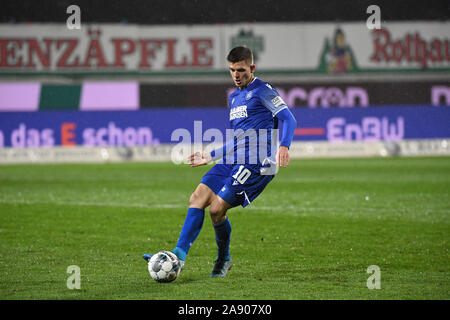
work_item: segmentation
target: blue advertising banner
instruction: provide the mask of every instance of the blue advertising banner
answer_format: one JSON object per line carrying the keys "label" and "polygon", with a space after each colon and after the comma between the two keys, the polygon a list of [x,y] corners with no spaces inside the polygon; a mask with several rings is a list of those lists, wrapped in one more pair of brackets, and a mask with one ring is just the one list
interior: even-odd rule
{"label": "blue advertising banner", "polygon": [[[87,146],[119,146],[156,145],[164,143],[180,143],[175,133],[177,129],[187,130],[192,136],[202,136],[209,129],[217,129],[225,135],[225,131],[228,127],[228,110],[224,108],[165,108],[134,111],[110,111],[100,112],[62,111],[36,112],[13,112],[0,114],[0,147],[33,147],[82,145]],[[411,107],[389,107],[310,109],[293,109],[292,111],[298,122],[294,140],[309,141],[396,141],[407,139],[450,138],[450,108],[444,107],[417,106]]]}
{"label": "blue advertising banner", "polygon": [[450,137],[450,109],[445,107],[416,106],[412,107],[390,107],[377,107],[342,109],[335,108],[307,110],[295,109],[294,113],[298,122],[298,128],[296,132],[296,139],[301,140],[353,141],[397,141],[405,139],[419,139],[442,138]]}

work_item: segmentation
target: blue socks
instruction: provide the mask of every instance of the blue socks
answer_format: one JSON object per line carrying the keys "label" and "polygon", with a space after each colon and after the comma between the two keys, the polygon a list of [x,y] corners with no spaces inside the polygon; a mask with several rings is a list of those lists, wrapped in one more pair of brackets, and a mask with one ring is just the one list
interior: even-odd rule
{"label": "blue socks", "polygon": [[232,230],[231,225],[227,216],[226,220],[221,223],[217,225],[213,225],[215,230],[216,238],[216,242],[218,249],[218,259],[230,260],[230,255],[229,251],[230,239],[231,232]]}
{"label": "blue socks", "polygon": [[185,221],[180,234],[178,242],[175,249],[171,251],[176,254],[180,260],[186,260],[186,256],[191,246],[198,236],[200,232],[203,225],[204,217],[204,210],[197,208],[189,208]]}
{"label": "blue socks", "polygon": [[[204,210],[197,208],[189,208],[185,221],[183,226],[176,246],[172,251],[180,259],[184,261],[191,246],[198,236],[202,228],[204,219]],[[230,260],[229,246],[230,246],[231,225],[227,217],[225,221],[217,225],[213,225],[215,232],[215,237],[218,250],[218,259]]]}

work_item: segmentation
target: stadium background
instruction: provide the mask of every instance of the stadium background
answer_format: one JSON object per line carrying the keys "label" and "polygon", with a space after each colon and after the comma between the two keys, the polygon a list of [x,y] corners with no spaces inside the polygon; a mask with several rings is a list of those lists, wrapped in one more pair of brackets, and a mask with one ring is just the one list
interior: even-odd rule
{"label": "stadium background", "polygon": [[[187,299],[213,300],[218,299],[449,299],[449,146],[450,66],[449,43],[450,26],[448,1],[413,2],[409,1],[166,1],[7,1],[0,4],[0,251],[0,299],[157,299],[158,310],[162,300]],[[211,128],[226,130],[228,117],[226,99],[232,85],[225,59],[228,50],[236,43],[245,43],[256,52],[257,76],[275,85],[297,118],[298,126],[290,153],[293,158],[288,168],[280,168],[276,178],[248,208],[234,208],[228,216],[233,226],[232,243],[233,269],[226,279],[209,279],[216,248],[213,229],[206,224],[188,255],[187,267],[175,282],[165,286],[150,280],[141,253],[171,248],[177,241],[191,193],[209,166],[194,169],[171,162],[174,143],[170,136],[178,129],[185,129],[192,137]],[[372,31],[366,27],[368,5],[377,4],[381,8],[382,31]],[[81,8],[81,30],[68,30],[66,8],[75,3]],[[72,289],[67,267],[75,265],[81,269],[81,290]],[[369,265],[381,267],[381,289],[370,287]],[[421,303],[406,304],[406,311],[414,312]],[[313,303],[314,314],[337,308],[319,308]],[[30,312],[14,304],[14,312]],[[178,309],[166,308],[168,315]]]}
{"label": "stadium background", "polygon": [[[100,150],[89,157],[77,147],[151,147],[153,156],[143,160],[169,159],[167,143],[175,143],[170,134],[175,128],[185,128],[193,134],[193,120],[203,120],[204,128],[215,127],[224,130],[227,124],[216,119],[226,117],[227,96],[232,88],[224,56],[235,44],[245,44],[254,49],[258,76],[274,85],[299,120],[293,156],[367,156],[409,154],[448,154],[447,144],[450,97],[449,74],[450,70],[448,4],[444,1],[433,1],[424,9],[420,3],[380,2],[382,30],[369,30],[366,26],[368,1],[346,1],[335,3],[316,1],[234,1],[225,4],[206,1],[132,1],[128,2],[80,1],[6,1],[1,12],[0,112],[0,143],[3,162],[70,161],[105,161]],[[65,11],[70,4],[78,4],[81,10],[81,30],[69,30],[66,24],[70,14]],[[339,152],[330,144],[300,144],[309,141],[345,142]],[[61,157],[50,154],[55,147],[68,147]],[[124,159],[108,149],[108,161]],[[31,155],[24,150],[36,147],[47,147]],[[139,159],[135,152],[129,151],[125,160]]]}

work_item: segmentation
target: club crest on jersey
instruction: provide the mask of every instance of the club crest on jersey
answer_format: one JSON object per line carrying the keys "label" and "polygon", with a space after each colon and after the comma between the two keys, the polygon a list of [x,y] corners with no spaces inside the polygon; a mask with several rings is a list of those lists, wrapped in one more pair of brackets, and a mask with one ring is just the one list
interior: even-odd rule
{"label": "club crest on jersey", "polygon": [[247,106],[245,105],[241,106],[237,106],[231,109],[230,112],[230,121],[234,120],[235,119],[244,118],[248,117],[247,110]]}

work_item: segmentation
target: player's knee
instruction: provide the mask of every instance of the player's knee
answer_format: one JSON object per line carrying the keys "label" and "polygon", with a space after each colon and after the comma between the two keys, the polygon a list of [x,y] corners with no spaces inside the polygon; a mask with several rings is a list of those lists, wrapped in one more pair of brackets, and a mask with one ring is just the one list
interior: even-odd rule
{"label": "player's knee", "polygon": [[197,188],[191,195],[189,201],[189,207],[205,208],[210,204],[211,200],[209,195],[205,192],[203,192]]}
{"label": "player's knee", "polygon": [[211,217],[213,218],[218,217],[221,213],[219,209],[215,206],[211,205],[210,208],[209,212]]}
{"label": "player's knee", "polygon": [[223,221],[225,216],[226,210],[219,205],[214,202],[213,202],[210,207],[209,214],[210,212],[211,219],[214,224],[217,224]]}
{"label": "player's knee", "polygon": [[198,206],[201,202],[201,196],[197,190],[191,194],[189,201],[189,206],[192,207]]}
{"label": "player's knee", "polygon": [[197,199],[195,199],[199,196],[197,196],[195,190],[191,195],[189,199],[189,204],[191,207],[193,203],[196,202]]}

